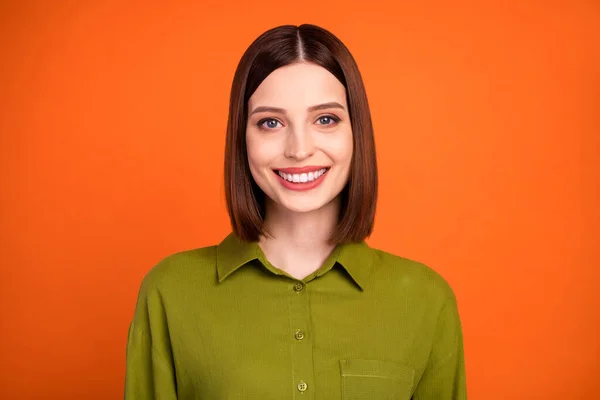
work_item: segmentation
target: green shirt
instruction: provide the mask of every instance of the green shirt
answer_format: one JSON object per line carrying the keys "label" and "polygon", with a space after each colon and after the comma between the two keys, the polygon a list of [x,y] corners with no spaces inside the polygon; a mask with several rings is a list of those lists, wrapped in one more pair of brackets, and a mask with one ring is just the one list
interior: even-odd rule
{"label": "green shirt", "polygon": [[455,297],[451,288],[438,274],[424,265],[371,248],[363,242],[337,246],[319,270],[302,280],[297,280],[268,262],[257,243],[241,242],[232,233],[219,245],[178,253],[163,260],[146,275],[142,282],[134,315],[128,334],[125,399],[181,399],[218,400],[241,399],[279,400],[292,399],[313,400],[406,399],[425,400],[466,399],[462,333]]}

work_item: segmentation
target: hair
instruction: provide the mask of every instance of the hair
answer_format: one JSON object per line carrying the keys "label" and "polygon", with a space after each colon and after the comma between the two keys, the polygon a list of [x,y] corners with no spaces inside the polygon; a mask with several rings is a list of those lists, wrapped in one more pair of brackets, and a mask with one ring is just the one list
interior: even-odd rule
{"label": "hair", "polygon": [[255,39],[243,55],[236,69],[231,90],[225,152],[225,192],[227,208],[234,233],[244,241],[256,241],[266,233],[264,226],[265,211],[265,195],[253,179],[249,167],[246,143],[246,128],[248,113],[248,100],[263,80],[276,69],[296,62],[310,62],[325,68],[345,86],[353,138],[353,152],[348,181],[341,193],[341,206],[339,219],[329,243],[336,244],[362,241],[371,234],[374,222],[378,184],[377,166],[372,121],[365,89],[357,64],[347,47],[332,33],[316,25],[304,24],[299,26],[289,25],[278,26],[265,32]]}

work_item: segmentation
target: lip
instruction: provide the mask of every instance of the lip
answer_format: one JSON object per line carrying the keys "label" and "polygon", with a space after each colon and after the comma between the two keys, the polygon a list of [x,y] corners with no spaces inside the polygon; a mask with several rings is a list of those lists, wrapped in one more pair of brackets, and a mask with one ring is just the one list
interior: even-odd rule
{"label": "lip", "polygon": [[305,173],[314,172],[318,171],[322,169],[328,169],[331,167],[325,166],[305,166],[303,167],[278,168],[274,169],[274,171],[280,171],[284,173],[291,174],[298,174]]}
{"label": "lip", "polygon": [[[305,191],[313,189],[319,186],[323,181],[328,174],[329,170],[329,167],[302,167],[300,168],[296,168],[278,169],[273,171],[281,185],[287,189],[295,191]],[[294,173],[294,174],[311,172],[317,171],[324,168],[328,169],[326,172],[316,179],[312,181],[303,183],[296,183],[290,182],[282,178],[278,173],[278,171],[291,174]],[[289,171],[295,171],[293,172],[287,172]]]}

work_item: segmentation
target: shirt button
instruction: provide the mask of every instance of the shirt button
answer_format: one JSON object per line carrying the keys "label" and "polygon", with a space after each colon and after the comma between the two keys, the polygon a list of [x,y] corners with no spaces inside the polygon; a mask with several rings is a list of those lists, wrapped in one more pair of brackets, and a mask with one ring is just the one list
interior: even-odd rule
{"label": "shirt button", "polygon": [[303,392],[307,390],[307,384],[305,382],[301,381],[300,381],[297,386],[298,390],[301,392]]}
{"label": "shirt button", "polygon": [[303,340],[305,336],[304,332],[301,330],[299,330],[295,332],[295,335],[294,335],[297,340]]}
{"label": "shirt button", "polygon": [[293,287],[294,291],[299,292],[303,290],[304,289],[304,285],[300,282],[297,282]]}

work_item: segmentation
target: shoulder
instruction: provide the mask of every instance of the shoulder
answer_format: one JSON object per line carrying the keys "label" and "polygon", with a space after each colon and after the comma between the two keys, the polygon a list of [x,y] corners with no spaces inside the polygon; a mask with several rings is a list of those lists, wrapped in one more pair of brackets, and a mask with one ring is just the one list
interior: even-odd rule
{"label": "shoulder", "polygon": [[148,271],[142,279],[141,288],[142,293],[158,289],[165,289],[180,286],[182,282],[187,282],[215,276],[216,256],[216,248],[218,247],[213,245],[189,250],[181,251],[167,256],[161,260]]}
{"label": "shoulder", "polygon": [[215,265],[215,245],[191,250],[183,251],[167,256],[155,265],[145,274],[139,287],[133,321],[134,324],[143,330],[150,329],[150,325],[161,326],[165,324],[165,309],[181,309],[181,301],[185,301],[188,293],[199,283],[205,287],[214,281],[215,269],[210,267]]}
{"label": "shoulder", "polygon": [[402,291],[424,298],[435,299],[442,303],[449,301],[455,301],[454,291],[446,279],[439,273],[429,266],[421,262],[400,256],[378,249],[373,249],[374,255],[374,274],[382,278],[389,279],[395,286],[399,286]]}

